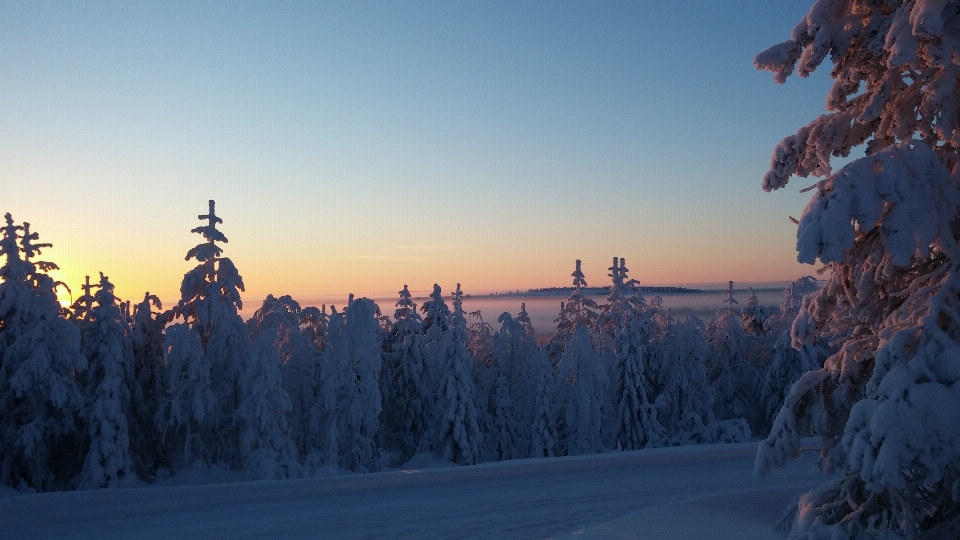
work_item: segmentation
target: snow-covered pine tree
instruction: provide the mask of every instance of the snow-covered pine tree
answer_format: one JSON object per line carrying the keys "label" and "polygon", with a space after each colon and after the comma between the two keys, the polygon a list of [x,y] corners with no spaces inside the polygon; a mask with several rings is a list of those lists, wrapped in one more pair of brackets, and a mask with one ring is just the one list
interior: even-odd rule
{"label": "snow-covered pine tree", "polygon": [[791,329],[794,321],[799,313],[803,297],[818,290],[819,285],[816,279],[811,276],[805,276],[791,283],[784,291],[784,298],[780,306],[780,311],[766,321],[767,332],[776,338],[772,351],[772,360],[765,372],[760,397],[769,421],[772,422],[784,399],[788,390],[806,372],[820,369],[824,360],[828,355],[829,348],[826,339],[809,340],[803,343],[799,349],[792,348]]}
{"label": "snow-covered pine tree", "polygon": [[438,389],[445,368],[440,357],[445,338],[450,322],[451,314],[442,296],[439,284],[435,284],[429,300],[425,301],[421,307],[421,311],[424,315],[422,324],[424,335],[425,369],[432,389]]}
{"label": "snow-covered pine tree", "polygon": [[281,354],[275,345],[279,329],[268,327],[254,340],[242,383],[242,395],[236,415],[241,431],[241,456],[247,472],[255,480],[271,480],[300,477],[303,469],[297,459],[297,448],[290,435],[287,418],[293,409],[281,377]]}
{"label": "snow-covered pine tree", "polygon": [[58,284],[46,273],[57,268],[54,263],[31,260],[50,244],[37,244],[38,234],[29,230],[29,224],[16,225],[8,212],[0,241],[0,255],[7,257],[0,271],[0,483],[17,488],[39,490],[63,489],[83,464],[75,451],[78,441],[78,422],[83,412],[83,396],[74,376],[88,367],[80,349],[80,335],[76,327],[61,317],[55,289]]}
{"label": "snow-covered pine tree", "polygon": [[597,319],[600,307],[594,300],[586,296],[583,289],[588,286],[581,268],[581,262],[578,258],[576,262],[575,271],[571,274],[573,278],[573,289],[567,301],[561,304],[561,313],[555,321],[557,328],[556,334],[549,340],[545,347],[547,350],[552,364],[557,365],[567,343],[572,339],[577,327],[584,326],[591,330],[593,329]]}
{"label": "snow-covered pine tree", "polygon": [[156,414],[161,409],[161,402],[165,395],[165,387],[164,375],[166,368],[163,357],[164,328],[172,316],[170,312],[154,312],[153,308],[162,309],[162,305],[158,297],[147,292],[142,302],[133,307],[132,322],[130,329],[130,339],[133,358],[133,375],[139,398],[132,400],[129,419],[130,431],[130,447],[134,462],[134,469],[140,479],[151,479],[159,467],[169,465],[158,431]]}
{"label": "snow-covered pine tree", "polygon": [[534,342],[536,342],[536,331],[528,314],[525,307],[525,303],[521,303],[521,308],[516,319],[516,321],[522,325],[526,333],[534,339]]}
{"label": "snow-covered pine tree", "polygon": [[[307,455],[310,414],[316,401],[319,387],[320,355],[312,339],[304,335],[301,322],[304,318],[300,305],[288,295],[277,298],[269,294],[261,306],[246,323],[253,339],[266,335],[271,337],[274,347],[280,354],[279,367],[284,388],[291,403],[291,409],[287,416],[288,431],[300,455]],[[311,320],[317,314],[310,314]]]}
{"label": "snow-covered pine tree", "polygon": [[517,422],[515,418],[515,408],[511,396],[507,372],[501,367],[497,365],[494,369],[495,376],[492,394],[492,410],[488,435],[485,442],[489,448],[490,458],[495,461],[509,460],[524,457],[519,447],[520,435],[517,430]]}
{"label": "snow-covered pine tree", "polygon": [[623,311],[614,340],[614,349],[616,356],[615,376],[612,388],[614,403],[616,445],[623,450],[636,450],[644,448],[661,446],[667,442],[665,429],[659,422],[656,411],[647,396],[647,379],[645,371],[646,361],[650,355],[647,350],[649,346],[649,338],[645,336],[640,316],[630,311]]}
{"label": "snow-covered pine tree", "polygon": [[605,364],[613,382],[605,415],[605,440],[612,447],[633,450],[649,445],[659,446],[665,442],[665,434],[647,395],[648,381],[645,367],[649,362],[649,358],[654,355],[652,339],[656,331],[645,302],[639,291],[638,281],[629,278],[625,260],[614,257],[613,264],[609,269],[612,282],[606,304],[599,315],[597,324],[601,331]]}
{"label": "snow-covered pine tree", "polygon": [[98,283],[91,284],[90,280],[90,276],[85,276],[85,282],[80,288],[83,293],[73,302],[69,308],[69,314],[70,320],[76,323],[82,330],[82,323],[89,321],[91,317],[91,313],[96,299],[92,290],[101,287]]}
{"label": "snow-covered pine tree", "polygon": [[767,320],[774,317],[778,310],[775,306],[768,306],[762,305],[751,287],[748,287],[750,294],[746,304],[741,310],[741,324],[744,329],[749,335],[761,337],[766,336],[768,333]]}
{"label": "snow-covered pine tree", "polygon": [[394,317],[396,321],[392,332],[395,351],[397,358],[397,369],[394,405],[398,421],[398,433],[400,446],[405,455],[411,456],[428,450],[432,436],[431,428],[433,423],[431,414],[435,408],[434,393],[428,385],[424,355],[422,326],[422,322],[407,286],[405,284],[403,290],[399,291],[400,298],[397,302]]}
{"label": "snow-covered pine tree", "polygon": [[350,351],[349,366],[351,377],[347,382],[348,391],[352,391],[352,398],[346,412],[346,422],[340,434],[344,441],[342,446],[341,466],[347,469],[362,472],[379,470],[381,454],[377,439],[382,402],[379,386],[379,374],[381,367],[381,332],[375,315],[376,307],[373,301],[366,298],[353,300],[346,312],[346,328]]}
{"label": "snow-covered pine tree", "polygon": [[725,301],[729,307],[718,309],[706,330],[709,349],[706,364],[708,378],[714,390],[714,415],[720,421],[744,418],[755,431],[757,427],[763,427],[764,421],[759,399],[760,375],[755,363],[756,348],[755,343],[743,328],[741,315],[734,305],[739,304],[734,296],[733,285],[731,280]]}
{"label": "snow-covered pine tree", "polygon": [[534,457],[552,457],[556,455],[557,437],[555,422],[555,414],[552,399],[553,392],[554,370],[547,353],[544,348],[537,355],[536,375],[533,396],[534,400],[533,407],[530,449],[529,456]]}
{"label": "snow-covered pine tree", "polygon": [[[705,338],[705,325],[700,319],[690,316],[685,316],[674,322],[668,315],[668,323],[658,348],[658,354],[651,357],[650,382],[657,400],[658,420],[665,430],[668,437],[675,443],[682,443],[699,427],[713,422],[713,388],[707,380],[705,362],[708,352],[708,345]],[[702,440],[698,442],[714,442]]]}
{"label": "snow-covered pine tree", "polygon": [[[82,349],[89,366],[86,375],[86,420],[89,445],[80,479],[80,489],[95,489],[136,483],[130,446],[130,423],[131,401],[142,401],[142,396],[134,380],[132,347],[124,327],[125,322],[114,293],[114,286],[101,271],[94,307],[89,311],[81,336]],[[86,290],[91,290],[88,276]],[[131,389],[137,394],[132,400]]]}
{"label": "snow-covered pine tree", "polygon": [[328,335],[329,341],[321,360],[321,382],[319,399],[312,420],[313,438],[318,441],[316,456],[309,459],[310,465],[335,465],[355,472],[372,472],[380,469],[381,452],[377,439],[382,402],[379,386],[379,374],[381,363],[381,332],[375,317],[376,305],[369,299],[361,298],[350,301],[346,311],[331,316]]}
{"label": "snow-covered pine tree", "polygon": [[[469,326],[469,336],[468,349],[473,360],[473,378],[475,390],[475,399],[479,416],[478,422],[482,433],[491,433],[495,414],[495,405],[494,394],[497,376],[497,371],[493,356],[494,341],[496,334],[491,325],[483,319],[481,310],[468,313],[469,317],[477,320]],[[486,437],[481,452],[489,456],[490,437]]]}
{"label": "snow-covered pine tree", "polygon": [[[960,119],[958,115],[957,60],[960,49],[960,2],[953,0],[891,0],[880,2],[819,0],[794,30],[791,39],[758,55],[754,63],[783,82],[794,69],[805,77],[830,56],[835,82],[827,98],[827,112],[779,144],[762,185],[767,191],[784,187],[792,175],[821,177],[799,223],[797,248],[799,261],[826,263],[830,278],[821,290],[806,298],[792,331],[795,347],[824,334],[843,336],[822,369],[804,374],[791,390],[757,456],[757,472],[763,474],[799,455],[800,436],[822,435],[821,457],[824,468],[841,472],[835,481],[802,497],[791,534],[795,538],[960,538],[960,384],[960,256],[956,223],[960,204]],[[847,156],[853,147],[866,143],[865,156],[833,173],[829,156]]]}
{"label": "snow-covered pine tree", "polygon": [[[534,393],[535,389],[535,371],[537,367],[538,351],[534,336],[529,331],[529,326],[505,312],[498,319],[502,326],[494,338],[493,351],[493,360],[498,372],[494,398],[497,403],[494,419],[495,424],[509,423],[508,431],[497,431],[503,433],[509,432],[514,439],[508,441],[501,441],[502,450],[498,459],[512,459],[524,457],[530,446],[531,428],[533,421]],[[500,389],[502,378],[503,392]]]}
{"label": "snow-covered pine tree", "polygon": [[[467,348],[468,335],[462,304],[462,293],[458,282],[456,290],[452,295],[454,310],[439,353],[440,364],[443,368],[438,397],[438,415],[439,425],[437,431],[438,447],[442,449],[444,458],[462,465],[476,464],[480,458],[480,444],[482,440],[474,395],[475,391],[471,372],[473,361]],[[436,304],[426,312],[439,311]],[[435,293],[439,293],[439,287],[435,287]]]}
{"label": "snow-covered pine tree", "polygon": [[326,306],[322,305],[320,309],[313,307],[307,307],[302,309],[300,315],[301,333],[311,341],[318,352],[322,353],[326,346],[329,317],[326,312]]}
{"label": "snow-covered pine tree", "polygon": [[604,447],[601,438],[602,406],[607,400],[608,378],[599,354],[593,350],[589,332],[585,326],[578,326],[575,331],[572,339],[567,343],[560,361],[557,375],[558,433],[558,447],[561,454],[570,455],[588,454],[603,451]]}
{"label": "snow-covered pine tree", "polygon": [[215,202],[210,199],[208,214],[197,216],[208,223],[190,231],[203,236],[206,241],[192,248],[185,260],[196,259],[200,264],[184,276],[181,286],[181,299],[173,309],[175,316],[180,317],[199,335],[213,374],[211,390],[215,393],[219,410],[215,414],[216,423],[209,442],[214,453],[211,457],[230,466],[240,466],[239,434],[234,415],[239,405],[241,390],[240,386],[249,352],[250,338],[245,324],[237,311],[243,307],[239,292],[244,290],[242,279],[232,261],[222,256],[222,248],[216,243],[226,243],[227,239],[216,226],[224,221],[215,214]]}
{"label": "snow-covered pine tree", "polygon": [[171,465],[175,468],[202,468],[211,464],[217,449],[212,447],[214,443],[214,433],[220,421],[216,394],[213,390],[213,373],[202,346],[200,336],[186,324],[173,324],[166,328],[163,347],[164,361],[167,367],[166,386],[166,396],[157,415],[162,442],[170,447]]}

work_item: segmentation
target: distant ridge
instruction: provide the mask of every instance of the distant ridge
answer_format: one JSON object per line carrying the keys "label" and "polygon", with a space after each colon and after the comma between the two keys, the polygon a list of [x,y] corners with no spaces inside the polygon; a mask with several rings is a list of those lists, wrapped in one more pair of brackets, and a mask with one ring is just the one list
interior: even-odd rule
{"label": "distant ridge", "polygon": [[[499,292],[480,295],[471,295],[475,298],[486,297],[518,297],[541,296],[547,297],[556,296],[568,296],[573,291],[573,287],[549,287],[517,291]],[[688,288],[672,286],[641,286],[639,289],[641,293],[650,294],[692,294],[708,292],[714,292],[697,288]],[[591,295],[599,295],[609,293],[609,287],[586,287],[581,290],[586,294]]]}

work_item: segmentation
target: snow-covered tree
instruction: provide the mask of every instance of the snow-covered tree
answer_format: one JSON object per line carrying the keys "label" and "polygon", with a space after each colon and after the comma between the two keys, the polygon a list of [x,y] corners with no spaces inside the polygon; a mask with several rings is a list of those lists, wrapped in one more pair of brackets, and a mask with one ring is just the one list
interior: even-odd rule
{"label": "snow-covered tree", "polygon": [[315,307],[306,307],[301,310],[300,317],[301,333],[312,342],[318,352],[322,352],[326,348],[329,317],[326,312],[326,306],[322,305],[319,309]]}
{"label": "snow-covered tree", "polygon": [[297,448],[290,435],[287,419],[292,410],[292,405],[281,378],[281,353],[275,346],[279,329],[270,328],[253,340],[251,352],[242,383],[242,395],[236,415],[241,429],[241,456],[248,474],[254,479],[271,480],[302,476],[302,469],[297,459]]}
{"label": "snow-covered tree", "polygon": [[83,412],[84,400],[74,374],[87,369],[86,361],[80,351],[80,335],[76,327],[61,317],[55,289],[58,284],[46,273],[57,268],[53,263],[33,260],[48,244],[35,243],[39,235],[29,230],[29,224],[15,225],[9,212],[5,217],[6,225],[1,227],[0,254],[7,258],[0,270],[0,483],[23,489],[49,490],[65,487],[72,476],[79,472],[81,456],[77,456],[78,421]]}
{"label": "snow-covered tree", "polygon": [[424,336],[424,347],[426,372],[429,379],[431,388],[439,388],[440,380],[445,367],[442,363],[441,353],[445,338],[450,322],[451,314],[442,297],[441,288],[437,283],[434,287],[429,299],[421,306],[421,310],[424,314],[422,325]]}
{"label": "snow-covered tree", "polygon": [[158,297],[147,292],[144,296],[144,300],[133,308],[130,338],[133,360],[133,370],[134,384],[140,397],[131,402],[129,423],[130,427],[130,446],[134,461],[134,470],[142,480],[151,478],[158,467],[168,465],[160,439],[156,421],[156,413],[160,410],[166,387],[164,378],[166,368],[163,357],[164,327],[172,315],[168,312],[154,313],[153,308],[161,309],[162,305]]}
{"label": "snow-covered tree", "polygon": [[497,404],[494,413],[494,423],[503,426],[497,433],[509,433],[513,439],[509,441],[500,441],[503,450],[499,452],[499,459],[511,459],[525,456],[530,444],[535,385],[535,374],[538,352],[534,336],[529,331],[529,326],[505,312],[498,319],[502,326],[494,338],[493,351],[493,359],[497,372],[494,394],[494,398]]}
{"label": "snow-covered tree", "polygon": [[[796,538],[957,538],[960,534],[960,381],[960,255],[958,241],[960,119],[957,80],[960,45],[960,3],[955,0],[890,0],[883,2],[819,0],[793,31],[791,39],[756,56],[756,66],[773,72],[780,83],[794,70],[805,77],[830,56],[834,84],[827,98],[827,112],[779,144],[762,186],[767,190],[783,188],[792,175],[821,177],[799,223],[797,248],[799,261],[826,263],[830,276],[822,289],[806,298],[792,331],[795,347],[826,334],[839,336],[839,350],[827,358],[822,369],[806,373],[794,384],[757,456],[757,472],[763,474],[800,454],[800,436],[821,435],[821,461],[825,469],[841,471],[829,485],[802,496],[791,534]],[[853,147],[866,143],[864,156],[833,173],[829,157],[848,155]]]}
{"label": "snow-covered tree", "polygon": [[575,271],[571,274],[573,278],[573,289],[567,301],[562,303],[560,313],[555,322],[557,326],[556,334],[549,340],[545,347],[548,352],[551,362],[556,365],[566,345],[572,338],[577,328],[583,326],[592,329],[597,319],[600,307],[594,300],[586,296],[583,289],[588,286],[581,268],[581,262],[578,258],[576,262]]}
{"label": "snow-covered tree", "polygon": [[629,312],[624,312],[620,323],[617,328],[614,343],[616,358],[615,378],[613,382],[612,393],[614,404],[616,444],[624,450],[636,450],[651,446],[656,447],[666,443],[666,432],[657,417],[657,413],[647,396],[647,382],[645,370],[646,361],[649,357],[648,348],[648,338],[644,337],[640,318]]}
{"label": "snow-covered tree", "polygon": [[601,439],[602,405],[607,399],[608,378],[599,354],[593,350],[589,333],[585,326],[579,326],[565,348],[558,367],[557,400],[559,409],[558,430],[558,445],[562,454],[577,455],[603,451],[603,444]]}
{"label": "snow-covered tree", "polygon": [[90,276],[85,276],[85,283],[80,287],[82,294],[76,298],[69,308],[69,318],[76,323],[80,323],[78,326],[82,327],[82,323],[90,320],[92,311],[95,301],[94,291],[93,290],[101,286],[97,283],[90,284]]}
{"label": "snow-covered tree", "polygon": [[200,264],[184,276],[181,286],[181,299],[173,309],[173,313],[184,320],[199,336],[213,374],[212,387],[219,409],[216,414],[216,425],[211,435],[214,440],[210,443],[216,451],[212,458],[232,466],[240,465],[239,434],[234,415],[239,405],[241,390],[240,385],[246,365],[250,340],[246,325],[237,312],[243,307],[239,292],[244,290],[243,281],[232,261],[222,256],[222,249],[217,243],[226,243],[227,239],[216,226],[224,221],[215,214],[215,202],[210,199],[208,214],[197,216],[208,223],[190,231],[203,236],[206,241],[192,248],[185,260],[196,259]]}
{"label": "snow-covered tree", "polygon": [[[480,445],[482,437],[478,421],[479,414],[476,408],[474,395],[475,391],[472,376],[472,361],[467,348],[468,336],[465,315],[462,308],[462,294],[459,283],[452,296],[454,309],[439,354],[440,364],[443,368],[439,389],[437,410],[439,425],[437,431],[438,447],[442,449],[444,458],[462,465],[476,464],[480,458]],[[427,309],[428,314],[437,307]],[[439,287],[435,287],[435,293],[439,293]]]}
{"label": "snow-covered tree", "polygon": [[793,323],[799,313],[803,297],[818,290],[819,285],[816,279],[811,276],[805,276],[791,283],[784,291],[784,299],[781,303],[780,310],[766,321],[767,331],[777,339],[772,348],[772,359],[765,372],[760,397],[769,421],[773,420],[783,401],[789,388],[805,373],[822,367],[822,362],[828,355],[829,348],[824,339],[812,340],[803,343],[799,349],[794,349],[790,333]]}
{"label": "snow-covered tree", "polygon": [[604,362],[613,382],[605,415],[605,440],[612,447],[627,449],[638,449],[648,445],[659,445],[665,443],[665,434],[647,395],[648,382],[645,367],[654,354],[652,341],[656,328],[650,317],[649,309],[639,290],[638,281],[629,278],[625,260],[614,257],[613,264],[609,269],[612,281],[607,301],[597,319],[597,324],[602,338]]}
{"label": "snow-covered tree", "polygon": [[668,324],[655,355],[650,356],[649,375],[648,379],[656,397],[658,418],[668,437],[677,442],[698,425],[705,425],[713,422],[713,388],[707,380],[705,362],[708,352],[708,345],[705,338],[705,325],[697,317],[685,316],[674,322],[668,315]]}
{"label": "snow-covered tree", "polygon": [[[261,306],[246,323],[253,339],[265,336],[271,337],[273,345],[280,355],[279,367],[284,388],[291,403],[291,409],[287,417],[290,435],[299,453],[305,456],[308,452],[308,442],[310,415],[317,398],[319,386],[320,356],[313,339],[303,334],[307,328],[301,326],[304,316],[299,304],[289,296],[275,297],[269,294]],[[312,319],[321,313],[314,308],[308,308],[317,312],[307,316]]]}
{"label": "snow-covered tree", "polygon": [[381,333],[375,316],[375,304],[369,299],[362,298],[351,301],[343,313],[334,313],[330,321],[328,343],[321,361],[321,387],[316,411],[313,416],[313,428],[320,440],[319,459],[310,459],[326,465],[336,465],[355,472],[377,471],[380,466],[380,449],[377,439],[382,402],[379,386],[379,375],[381,363]]}
{"label": "snow-covered tree", "polygon": [[[741,315],[733,306],[717,310],[707,329],[707,338],[709,346],[709,353],[706,360],[707,375],[714,391],[714,415],[719,420],[730,420],[743,417],[755,427],[764,416],[760,413],[759,396],[760,373],[754,363],[756,353],[755,342],[743,328]],[[731,282],[726,302],[731,306],[736,305]]]}
{"label": "snow-covered tree", "polygon": [[741,310],[741,324],[746,332],[750,335],[755,336],[765,336],[768,332],[768,328],[767,321],[775,315],[777,311],[776,306],[768,306],[762,305],[751,287],[748,287],[750,294],[746,304]]}
{"label": "snow-covered tree", "polygon": [[529,456],[534,457],[552,457],[556,455],[557,443],[557,436],[554,416],[555,414],[552,398],[553,392],[554,371],[548,355],[544,349],[537,356],[536,377],[534,381],[531,439]]}
{"label": "snow-covered tree", "polygon": [[397,364],[395,397],[394,404],[398,421],[398,431],[401,448],[405,454],[411,455],[428,450],[432,436],[431,429],[433,425],[431,413],[434,409],[434,395],[428,384],[429,379],[426,373],[421,320],[407,286],[405,284],[403,290],[399,291],[400,297],[396,304],[393,338]]}
{"label": "snow-covered tree", "polygon": [[163,348],[167,374],[166,388],[167,396],[158,412],[158,427],[162,434],[162,441],[174,448],[172,454],[181,456],[173,466],[202,468],[212,463],[217,450],[214,446],[214,434],[220,423],[217,396],[213,389],[213,372],[203,349],[199,335],[185,324],[173,324],[166,328]]}
{"label": "snow-covered tree", "polygon": [[[130,425],[131,401],[143,401],[133,376],[134,359],[131,345],[124,327],[125,322],[114,293],[114,285],[100,272],[99,290],[95,294],[96,305],[91,309],[81,335],[83,352],[88,362],[86,400],[86,421],[89,446],[81,474],[80,487],[86,489],[113,487],[136,482],[130,446]],[[131,388],[136,393],[135,399],[131,400]],[[86,290],[90,289],[88,277]]]}

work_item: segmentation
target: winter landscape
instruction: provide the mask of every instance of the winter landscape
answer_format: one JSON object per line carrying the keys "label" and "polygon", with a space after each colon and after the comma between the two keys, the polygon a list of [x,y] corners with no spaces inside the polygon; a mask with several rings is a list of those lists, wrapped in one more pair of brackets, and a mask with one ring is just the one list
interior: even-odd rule
{"label": "winter landscape", "polygon": [[[0,2],[0,187],[6,212],[0,228],[0,529],[2,538],[657,538],[960,539],[960,0],[818,0],[773,6],[762,3],[544,3],[32,4]],[[751,51],[753,67],[789,88],[795,73],[820,103],[812,115],[800,93],[764,97],[749,88],[766,84],[729,67],[705,95],[689,93],[744,50]],[[737,189],[778,192],[801,181],[799,196],[773,205],[776,224]],[[775,150],[763,170],[724,164],[722,155],[754,160],[754,138]],[[766,124],[794,133],[775,145]],[[716,26],[728,28],[729,43],[715,47]],[[653,91],[651,72],[676,83]]]}

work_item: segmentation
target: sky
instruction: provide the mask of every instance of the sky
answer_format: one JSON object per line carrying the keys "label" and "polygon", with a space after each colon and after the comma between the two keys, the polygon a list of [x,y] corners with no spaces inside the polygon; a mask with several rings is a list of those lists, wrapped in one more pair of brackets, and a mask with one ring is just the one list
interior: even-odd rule
{"label": "sky", "polygon": [[818,269],[796,262],[793,216],[799,218],[810,195],[798,192],[816,180],[800,179],[777,193],[764,193],[759,186],[776,143],[822,113],[830,75],[826,72],[780,85],[751,65],[754,55],[784,39],[809,8],[810,0],[541,1],[185,2],[0,2],[0,212],[9,212],[54,245],[43,256],[62,267],[56,276],[77,290],[85,275],[108,274],[120,297],[138,300],[147,290],[173,303],[183,275],[196,264],[183,258],[202,238],[190,232],[213,198],[229,243],[223,247],[245,280],[245,303],[258,303],[268,294],[302,297],[390,296],[407,283],[414,292],[461,283],[468,294],[569,285],[575,259],[581,259],[589,285],[605,285],[612,256],[625,257],[632,277],[647,285],[795,279]]}

